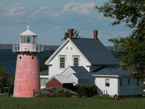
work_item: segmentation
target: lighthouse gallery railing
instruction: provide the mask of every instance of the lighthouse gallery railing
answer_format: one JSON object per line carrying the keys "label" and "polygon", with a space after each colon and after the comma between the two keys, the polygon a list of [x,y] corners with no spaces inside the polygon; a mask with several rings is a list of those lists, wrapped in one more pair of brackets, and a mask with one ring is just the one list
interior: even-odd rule
{"label": "lighthouse gallery railing", "polygon": [[[28,50],[27,50],[25,51],[35,52],[43,52],[44,48],[44,45],[37,45],[33,47],[35,49],[33,50],[29,50],[29,47]],[[24,50],[20,49],[20,45],[18,44],[12,44],[12,51],[21,51],[19,52],[24,51],[26,50]]]}

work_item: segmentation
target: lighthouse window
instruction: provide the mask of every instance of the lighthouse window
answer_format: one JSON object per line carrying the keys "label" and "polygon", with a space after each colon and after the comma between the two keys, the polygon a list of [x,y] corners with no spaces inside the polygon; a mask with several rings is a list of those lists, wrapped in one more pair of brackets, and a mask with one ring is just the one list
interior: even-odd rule
{"label": "lighthouse window", "polygon": [[33,37],[33,43],[35,43],[35,37]]}
{"label": "lighthouse window", "polygon": [[20,39],[20,43],[24,42],[23,41],[21,36]]}
{"label": "lighthouse window", "polygon": [[27,37],[27,43],[32,43],[32,37]]}
{"label": "lighthouse window", "polygon": [[23,37],[23,43],[26,43],[26,37]]}
{"label": "lighthouse window", "polygon": [[31,58],[34,59],[34,57]]}
{"label": "lighthouse window", "polygon": [[20,55],[20,60],[22,58]]}

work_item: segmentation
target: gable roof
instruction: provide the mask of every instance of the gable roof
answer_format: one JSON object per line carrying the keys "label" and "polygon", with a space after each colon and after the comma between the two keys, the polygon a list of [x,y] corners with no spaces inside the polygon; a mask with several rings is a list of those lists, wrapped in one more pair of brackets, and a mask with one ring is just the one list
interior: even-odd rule
{"label": "gable roof", "polygon": [[50,57],[45,63],[47,66],[49,63],[65,45],[70,41],[82,55],[91,65],[119,65],[119,64],[115,58],[108,50],[100,41],[97,37],[97,39],[85,38],[67,38],[65,42],[60,46],[59,47]]}
{"label": "gable roof", "polygon": [[92,73],[90,73],[82,66],[72,66],[74,67],[69,67],[71,68],[77,73],[72,73],[79,79],[84,79],[88,78],[92,78],[94,77],[90,74]]}
{"label": "gable roof", "polygon": [[58,75],[55,75],[46,81],[44,82],[46,83],[50,81],[54,78],[56,79],[63,84],[64,83],[75,83],[67,77],[68,76],[62,75],[56,74]]}
{"label": "gable roof", "polygon": [[71,38],[67,38],[64,42],[64,43],[60,45],[57,49],[45,62],[46,66],[47,64],[48,66],[51,61],[60,51],[68,42],[72,43],[73,47],[74,46],[82,56],[85,60],[86,58],[86,61],[90,64],[91,64],[87,59],[80,51],[75,45],[76,44],[73,44],[73,42],[69,39]]}
{"label": "gable roof", "polygon": [[120,68],[104,68],[100,70],[96,72],[94,72],[90,73],[94,76],[101,75],[112,75],[125,76],[131,76],[130,72],[128,71],[123,70]]}
{"label": "gable roof", "polygon": [[89,61],[92,64],[97,65],[95,64],[100,65],[117,65],[118,63],[116,59],[114,57],[108,50],[100,41],[97,37],[97,39],[83,38],[80,38],[76,39],[70,39],[78,48],[82,53]]}

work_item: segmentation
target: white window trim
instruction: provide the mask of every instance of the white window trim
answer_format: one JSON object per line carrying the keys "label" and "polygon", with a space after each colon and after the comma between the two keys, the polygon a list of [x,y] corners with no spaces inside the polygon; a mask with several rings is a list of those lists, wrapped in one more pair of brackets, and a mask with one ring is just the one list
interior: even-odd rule
{"label": "white window trim", "polygon": [[[59,64],[59,69],[65,69],[66,67],[66,56],[58,56]],[[65,63],[64,61],[65,65],[64,63],[64,68],[60,68],[60,58],[63,58],[61,57],[65,58]]]}
{"label": "white window trim", "polygon": [[[105,79],[105,88],[106,87],[110,87],[110,80],[111,79]],[[109,86],[106,85],[107,82],[106,81],[107,80],[109,81],[108,84],[109,82]]]}
{"label": "white window trim", "polygon": [[80,56],[72,56],[72,66],[74,66],[74,58],[78,58],[78,66],[80,66]]}

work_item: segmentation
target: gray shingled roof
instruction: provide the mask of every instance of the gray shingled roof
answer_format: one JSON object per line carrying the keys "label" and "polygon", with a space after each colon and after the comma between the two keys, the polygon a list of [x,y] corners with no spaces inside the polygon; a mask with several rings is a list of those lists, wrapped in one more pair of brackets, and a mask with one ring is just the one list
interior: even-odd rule
{"label": "gray shingled roof", "polygon": [[91,78],[92,78],[94,77],[90,74],[92,73],[90,73],[82,66],[77,67],[79,66],[72,66],[74,67],[70,67],[77,73],[73,73],[78,79]]}
{"label": "gray shingled roof", "polygon": [[62,83],[75,83],[73,81],[68,78],[68,77],[64,75],[61,75],[57,74],[59,75],[54,75],[55,78]]}
{"label": "gray shingled roof", "polygon": [[78,48],[89,61],[92,64],[97,65],[95,64],[99,65],[103,64],[107,65],[105,64],[110,65],[114,65],[118,64],[117,60],[115,58],[108,50],[100,41],[99,39],[94,39],[84,38],[72,39],[71,37],[71,40]]}
{"label": "gray shingled roof", "polygon": [[105,69],[102,69],[96,72],[93,72],[90,74],[95,75],[113,75],[126,76],[131,76],[130,72],[128,71],[123,70],[120,68],[110,68],[112,69],[108,68],[103,68]]}

